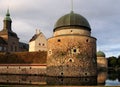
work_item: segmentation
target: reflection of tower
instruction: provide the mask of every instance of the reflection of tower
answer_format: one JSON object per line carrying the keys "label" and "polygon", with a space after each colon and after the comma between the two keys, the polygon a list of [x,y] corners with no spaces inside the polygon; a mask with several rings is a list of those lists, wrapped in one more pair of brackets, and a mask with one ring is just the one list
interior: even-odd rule
{"label": "reflection of tower", "polygon": [[107,72],[99,72],[98,74],[97,81],[98,85],[105,85],[105,82],[107,78]]}
{"label": "reflection of tower", "polygon": [[54,33],[53,37],[52,37],[48,39],[48,49],[47,66],[47,75],[52,76],[58,76],[75,77],[80,77],[93,76],[97,76],[96,67],[97,69],[96,54],[96,38],[92,37],[91,36],[91,30],[90,26],[88,22],[84,17],[79,14],[77,14],[72,11],[70,13],[63,16],[56,22],[54,29]]}
{"label": "reflection of tower", "polygon": [[52,86],[57,86],[55,85],[64,86],[96,86],[97,84],[97,78],[96,77],[92,77],[78,78],[68,78],[54,77],[47,77],[46,79],[47,85]]}

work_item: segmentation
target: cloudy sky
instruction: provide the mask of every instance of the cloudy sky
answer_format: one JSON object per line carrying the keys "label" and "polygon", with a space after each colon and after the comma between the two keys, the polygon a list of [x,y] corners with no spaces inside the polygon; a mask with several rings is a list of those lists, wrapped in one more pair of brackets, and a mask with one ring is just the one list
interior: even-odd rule
{"label": "cloudy sky", "polygon": [[[20,41],[28,43],[31,37],[35,34],[35,30],[38,29],[40,29],[44,34],[47,38],[51,37],[53,33],[53,31],[54,25],[59,18],[64,15],[70,12],[71,10],[71,0],[0,0],[0,28],[2,31],[3,25],[3,20],[5,16],[6,12],[6,11],[9,7],[11,16],[13,22],[12,23],[12,29],[15,33],[16,32],[20,39]],[[89,22],[91,26],[92,30],[92,36],[96,37],[97,39],[97,50],[101,50],[106,53],[106,55],[107,57],[112,56],[116,56],[120,55],[120,11],[120,0],[73,0],[74,2],[74,8],[73,8],[75,13],[78,13],[84,16]]]}

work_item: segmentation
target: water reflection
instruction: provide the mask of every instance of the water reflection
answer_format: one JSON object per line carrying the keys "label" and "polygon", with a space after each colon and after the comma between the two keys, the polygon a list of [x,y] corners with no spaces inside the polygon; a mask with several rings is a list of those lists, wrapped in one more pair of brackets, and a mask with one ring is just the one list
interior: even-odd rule
{"label": "water reflection", "polygon": [[107,78],[107,72],[99,72],[98,75],[97,79],[98,85],[105,85],[105,82]]}
{"label": "water reflection", "polygon": [[20,75],[0,75],[0,84],[17,84],[28,85],[32,85],[30,84],[35,85],[46,85],[47,84],[46,81],[46,77],[42,76],[34,76]]}
{"label": "water reflection", "polygon": [[53,77],[39,76],[30,76],[16,75],[0,75],[0,84],[15,84],[30,85],[79,85],[77,86],[84,85],[97,85],[97,81],[96,77],[86,78],[68,78],[56,77],[58,78]]}
{"label": "water reflection", "polygon": [[58,78],[52,77],[47,77],[47,84],[50,85],[59,85],[72,86],[72,85],[77,86],[84,86],[88,85],[86,86],[91,85],[89,86],[93,85],[91,86],[96,85],[97,85],[97,77],[93,77],[81,78],[66,78],[56,77]]}
{"label": "water reflection", "polygon": [[58,85],[71,86],[75,85],[73,86],[89,86],[87,85],[91,86],[104,85],[102,86],[106,85],[110,85],[108,86],[113,85],[111,86],[116,85],[120,85],[120,75],[119,71],[108,71],[108,75],[107,76],[107,72],[100,72],[98,73],[98,77],[81,78],[68,78],[56,77],[58,78],[53,77],[39,76],[35,76],[19,75],[0,75],[0,84],[10,85],[10,84],[14,85],[18,84],[16,85],[55,85],[53,86]]}

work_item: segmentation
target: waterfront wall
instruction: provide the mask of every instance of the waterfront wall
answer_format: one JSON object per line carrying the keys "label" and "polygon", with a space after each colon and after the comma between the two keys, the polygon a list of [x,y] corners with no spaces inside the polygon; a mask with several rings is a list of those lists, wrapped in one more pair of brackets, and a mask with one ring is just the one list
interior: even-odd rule
{"label": "waterfront wall", "polygon": [[[26,87],[27,85],[45,85],[46,84],[46,77],[43,76],[26,76],[26,75],[0,75],[0,84],[16,84],[17,85],[17,84],[21,84],[22,85],[22,87]],[[10,87],[13,87],[13,86],[10,86]],[[25,84],[25,86],[23,86]],[[22,85],[23,84],[23,85]],[[9,86],[8,87],[9,87]],[[21,86],[20,87],[21,87]]]}
{"label": "waterfront wall", "polygon": [[7,64],[9,65],[5,64],[1,65],[0,63],[0,74],[11,74],[18,75],[16,74],[21,75],[46,75],[46,65],[34,64],[28,64],[30,65],[24,64]]}
{"label": "waterfront wall", "polygon": [[47,75],[51,76],[55,76],[70,77],[84,77],[93,76],[97,76],[97,67],[96,50],[96,39],[92,37],[76,35],[67,35],[65,36],[59,36],[53,37],[49,39],[48,40],[48,47],[47,64]]}
{"label": "waterfront wall", "polygon": [[41,51],[37,52],[19,52],[5,53],[0,53],[0,64],[46,64],[46,58],[47,60],[46,56],[47,58],[47,52],[45,51]]}

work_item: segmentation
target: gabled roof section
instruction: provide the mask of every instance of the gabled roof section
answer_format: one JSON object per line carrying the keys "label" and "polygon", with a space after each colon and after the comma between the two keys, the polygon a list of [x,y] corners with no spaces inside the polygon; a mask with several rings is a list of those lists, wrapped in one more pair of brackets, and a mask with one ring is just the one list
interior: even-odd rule
{"label": "gabled roof section", "polygon": [[29,42],[31,42],[37,39],[42,33],[40,32],[39,34],[35,34],[32,38],[32,40],[31,38]]}
{"label": "gabled roof section", "polygon": [[8,45],[7,44],[7,43],[1,36],[0,38],[0,44]]}

